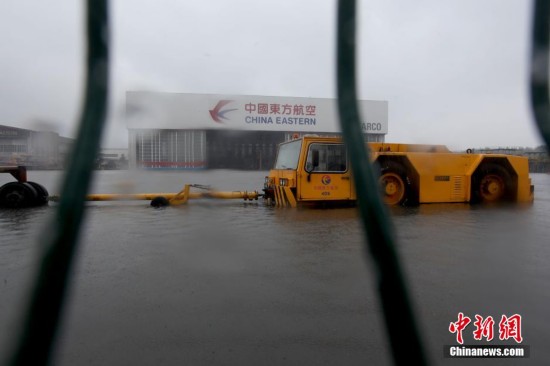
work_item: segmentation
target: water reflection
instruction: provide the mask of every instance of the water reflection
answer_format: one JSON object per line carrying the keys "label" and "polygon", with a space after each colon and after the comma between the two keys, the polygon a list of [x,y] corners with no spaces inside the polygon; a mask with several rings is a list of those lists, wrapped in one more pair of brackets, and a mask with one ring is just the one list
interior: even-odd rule
{"label": "water reflection", "polygon": [[36,230],[38,225],[42,223],[45,215],[52,210],[47,206],[40,206],[42,207],[13,209],[0,209],[0,232],[2,236],[2,243],[8,244],[13,239],[20,239],[25,238]]}

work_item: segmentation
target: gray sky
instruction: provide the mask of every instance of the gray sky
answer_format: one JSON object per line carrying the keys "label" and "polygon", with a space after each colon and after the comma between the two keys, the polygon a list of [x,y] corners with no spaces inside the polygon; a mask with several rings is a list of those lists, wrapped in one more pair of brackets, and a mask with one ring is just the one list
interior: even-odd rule
{"label": "gray sky", "polygon": [[[443,143],[454,149],[490,146],[536,146],[542,144],[532,121],[528,100],[528,69],[531,3],[524,0],[434,0],[404,1],[373,0],[360,2],[359,27],[359,91],[361,99],[387,100],[389,104],[389,127],[388,142]],[[124,94],[126,90],[144,90],[191,93],[263,95],[330,98],[335,96],[335,37],[336,1],[320,0],[217,0],[201,1],[167,0],[163,1],[120,0],[111,2],[113,56],[112,61],[110,111],[104,147],[127,147],[127,134],[124,118]],[[83,12],[80,1],[2,0],[0,4],[0,43],[3,47],[0,62],[0,123],[25,128],[54,128],[63,135],[72,136],[80,109],[83,81]]]}

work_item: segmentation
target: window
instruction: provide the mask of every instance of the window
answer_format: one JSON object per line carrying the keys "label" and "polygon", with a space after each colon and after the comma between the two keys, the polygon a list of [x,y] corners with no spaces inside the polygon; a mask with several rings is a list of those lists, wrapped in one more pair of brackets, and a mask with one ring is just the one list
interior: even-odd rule
{"label": "window", "polygon": [[26,153],[27,151],[27,146],[25,145],[21,145],[3,144],[5,145],[0,145],[0,152],[5,153]]}
{"label": "window", "polygon": [[275,166],[275,169],[296,169],[298,165],[298,161],[300,156],[301,140],[297,140],[284,144],[280,145],[278,154]]}
{"label": "window", "polygon": [[347,169],[347,156],[345,146],[342,144],[326,144],[314,143],[309,146],[306,164],[306,171],[311,172],[345,172]]}

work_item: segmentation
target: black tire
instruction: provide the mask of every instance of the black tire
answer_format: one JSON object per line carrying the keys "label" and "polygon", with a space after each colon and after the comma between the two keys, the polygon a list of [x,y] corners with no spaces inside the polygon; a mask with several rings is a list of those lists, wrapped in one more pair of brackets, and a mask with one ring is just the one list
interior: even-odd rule
{"label": "black tire", "polygon": [[493,203],[509,201],[513,200],[513,181],[507,170],[502,166],[491,163],[485,163],[476,172],[472,180],[472,203]]}
{"label": "black tire", "polygon": [[38,183],[29,181],[27,183],[29,184],[36,190],[37,194],[37,198],[36,205],[38,206],[43,205],[48,203],[48,200],[49,194],[45,187]]}
{"label": "black tire", "polygon": [[159,208],[169,206],[169,201],[166,197],[162,196],[158,196],[156,197],[155,197],[151,200],[150,204],[152,207]]}
{"label": "black tire", "polygon": [[38,194],[31,184],[27,183],[11,182],[0,187],[0,207],[7,208],[17,208],[30,207],[35,206],[38,199]]}
{"label": "black tire", "polygon": [[411,196],[411,181],[407,174],[406,169],[401,164],[389,161],[381,164],[379,181],[382,198],[385,204],[392,206],[399,205],[405,205]]}

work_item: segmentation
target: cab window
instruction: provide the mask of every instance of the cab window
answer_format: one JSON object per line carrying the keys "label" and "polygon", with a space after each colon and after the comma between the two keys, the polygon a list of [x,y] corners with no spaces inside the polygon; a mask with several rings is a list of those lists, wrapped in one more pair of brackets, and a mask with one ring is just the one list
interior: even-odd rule
{"label": "cab window", "polygon": [[313,143],[309,145],[306,163],[306,171],[311,172],[345,172],[347,169],[347,156],[345,146],[342,144],[329,144]]}
{"label": "cab window", "polygon": [[278,153],[274,169],[295,169],[297,168],[300,155],[301,145],[301,140],[294,141],[282,144],[279,147]]}

